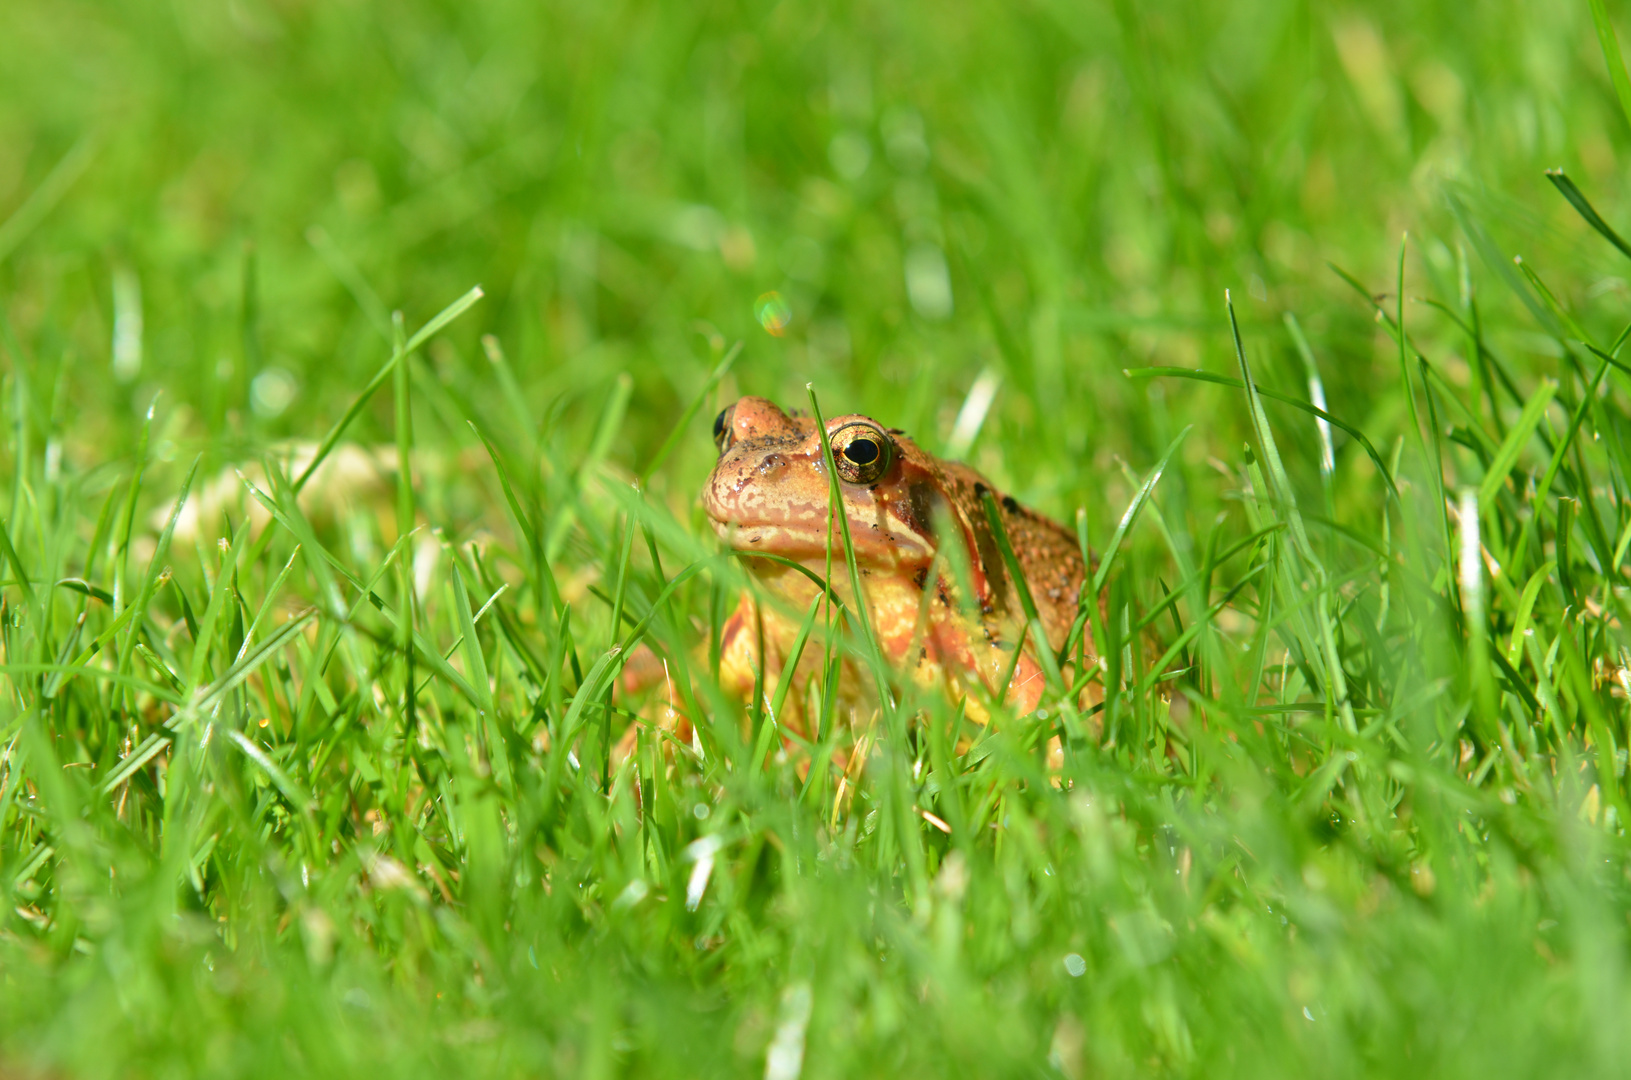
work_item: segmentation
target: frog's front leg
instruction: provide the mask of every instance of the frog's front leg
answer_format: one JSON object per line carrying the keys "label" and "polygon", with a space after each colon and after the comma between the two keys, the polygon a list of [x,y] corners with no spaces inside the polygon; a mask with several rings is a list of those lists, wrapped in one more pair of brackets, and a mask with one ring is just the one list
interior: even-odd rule
{"label": "frog's front leg", "polygon": [[1016,659],[1013,649],[1022,644],[1004,642],[990,627],[952,617],[936,619],[929,635],[928,653],[944,672],[953,697],[968,700],[970,718],[983,723],[987,718],[983,703],[966,699],[967,689],[979,684],[989,696],[1000,699],[1016,715],[1025,716],[1038,708],[1046,688],[1045,674],[1030,648],[1023,648]]}
{"label": "frog's front leg", "polygon": [[643,641],[630,655],[618,679],[619,692],[627,699],[660,685],[663,689],[645,703],[638,713],[639,719],[629,725],[612,749],[613,764],[619,764],[635,752],[639,730],[642,726],[671,734],[681,744],[691,744],[693,737],[692,725],[684,710],[682,699],[667,660],[659,656]]}
{"label": "frog's front leg", "polygon": [[[728,695],[746,701],[752,697],[759,669],[760,611],[750,595],[744,592],[737,607],[721,626],[718,684]],[[642,644],[626,665],[622,685],[626,693],[638,693],[662,682],[666,684],[666,702],[655,717],[647,715],[648,722],[672,733],[683,742],[691,741],[691,723],[684,713],[667,665]],[[706,647],[700,647],[693,653],[693,663],[702,671],[707,671],[708,657]],[[632,727],[624,742],[632,746]]]}
{"label": "frog's front leg", "polygon": [[[801,626],[786,614],[756,602],[750,594],[744,593],[737,607],[721,628],[719,686],[736,699],[751,703],[756,685],[764,696],[763,707],[768,711],[784,679],[795,680],[782,697],[781,709],[774,719],[780,727],[804,740],[813,737],[805,700],[812,680],[818,680],[822,667],[822,648],[815,633],[808,638],[796,668],[787,668],[788,655]],[[855,673],[846,669],[846,675],[853,681]]]}
{"label": "frog's front leg", "polygon": [[746,701],[752,698],[760,667],[761,612],[749,593],[744,591],[736,608],[721,626],[718,681],[720,688],[734,697]]}

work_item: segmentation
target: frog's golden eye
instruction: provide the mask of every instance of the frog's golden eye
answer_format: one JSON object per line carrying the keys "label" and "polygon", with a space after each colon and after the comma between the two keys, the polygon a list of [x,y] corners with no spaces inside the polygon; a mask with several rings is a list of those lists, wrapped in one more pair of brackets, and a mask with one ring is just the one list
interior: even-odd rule
{"label": "frog's golden eye", "polygon": [[870,484],[878,480],[888,469],[892,455],[892,443],[886,436],[868,424],[854,423],[841,428],[830,437],[835,465],[842,479],[853,484]]}
{"label": "frog's golden eye", "polygon": [[718,451],[722,454],[729,448],[732,442],[732,416],[735,405],[725,407],[716,417],[713,426],[713,438]]}

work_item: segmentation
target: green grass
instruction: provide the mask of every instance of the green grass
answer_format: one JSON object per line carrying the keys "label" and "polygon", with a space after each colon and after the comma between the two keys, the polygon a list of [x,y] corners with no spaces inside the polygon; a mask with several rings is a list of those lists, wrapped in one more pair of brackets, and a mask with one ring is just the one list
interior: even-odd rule
{"label": "green grass", "polygon": [[[371,3],[22,3],[0,18],[0,522],[0,1073],[28,1075],[702,1075],[1620,1076],[1631,1026],[1626,539],[1631,521],[1631,370],[1610,359],[1630,318],[1625,256],[1587,218],[1631,234],[1631,128],[1594,19],[1614,3],[1218,4],[761,6]],[[1108,615],[1081,628],[1105,658],[1106,707],[959,726],[948,704],[897,686],[841,799],[829,739],[807,775],[708,676],[719,625],[748,579],[714,542],[697,505],[714,410],[743,392],[805,406],[810,382],[826,414],[861,411],[967,457],[1020,499],[1082,527],[1104,559]],[[701,754],[646,738],[621,770],[607,750],[646,699],[623,692],[617,667],[640,640],[692,672]],[[981,428],[953,428],[981,375],[1000,387]],[[327,435],[351,482],[305,467]],[[1043,771],[1045,738],[1065,735],[1063,784]],[[1334,421],[1330,462],[1308,401],[1319,393]]]}

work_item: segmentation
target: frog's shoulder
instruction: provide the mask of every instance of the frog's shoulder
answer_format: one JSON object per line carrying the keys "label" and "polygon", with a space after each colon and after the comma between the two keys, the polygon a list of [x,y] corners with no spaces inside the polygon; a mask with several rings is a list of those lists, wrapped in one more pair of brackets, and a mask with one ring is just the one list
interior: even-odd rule
{"label": "frog's shoulder", "polygon": [[983,504],[987,492],[994,498],[1001,524],[1052,637],[1060,626],[1074,616],[1077,593],[1086,573],[1077,537],[1063,525],[1001,491],[977,470],[961,462],[946,462],[941,465],[949,500],[958,508],[991,584],[991,591],[1009,604],[1006,570],[989,528]]}

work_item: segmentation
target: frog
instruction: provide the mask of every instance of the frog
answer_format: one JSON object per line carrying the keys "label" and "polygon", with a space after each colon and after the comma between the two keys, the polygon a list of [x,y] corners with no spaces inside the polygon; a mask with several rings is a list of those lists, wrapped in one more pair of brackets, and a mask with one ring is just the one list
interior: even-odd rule
{"label": "frog", "polygon": [[[1047,685],[1040,649],[1061,652],[1076,620],[1092,556],[1063,525],[1017,501],[968,464],[936,458],[904,432],[861,414],[844,414],[824,421],[862,593],[860,601],[883,660],[922,686],[938,686],[977,723],[987,722],[997,702],[1021,717],[1038,709]],[[719,631],[720,686],[743,699],[762,692],[768,704],[782,679],[794,679],[776,722],[805,740],[817,735],[806,712],[809,684],[821,672],[821,647],[806,647],[793,671],[784,670],[801,627],[825,579],[841,603],[853,610],[858,603],[846,569],[842,530],[832,511],[832,482],[815,417],[785,410],[764,397],[746,396],[720,410],[712,426],[718,457],[702,489],[701,504],[720,541],[739,556],[757,582],[743,593]],[[1029,588],[1043,640],[1037,640],[986,513],[988,494]],[[842,705],[854,716],[879,700],[864,667],[851,656],[841,679]],[[1088,641],[1063,673],[1098,664]]]}

